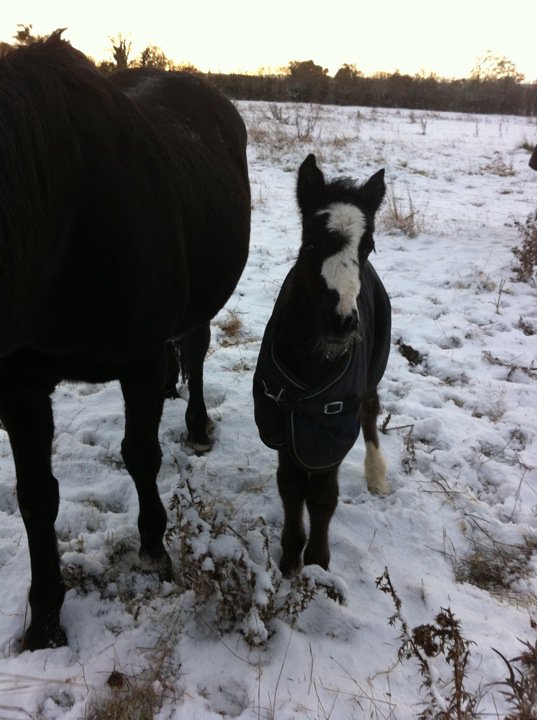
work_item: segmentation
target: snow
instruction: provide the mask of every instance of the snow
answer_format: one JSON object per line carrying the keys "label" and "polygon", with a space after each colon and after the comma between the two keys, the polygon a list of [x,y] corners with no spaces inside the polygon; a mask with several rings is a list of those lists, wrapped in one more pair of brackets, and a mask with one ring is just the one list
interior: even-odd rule
{"label": "snow", "polygon": [[[480,698],[482,716],[504,717],[509,707],[499,685],[508,672],[494,648],[508,659],[520,655],[523,641],[536,642],[537,418],[537,310],[535,285],[513,282],[511,248],[522,240],[515,223],[524,221],[537,205],[537,174],[529,170],[527,145],[537,144],[536,120],[525,118],[239,102],[250,133],[249,155],[253,206],[251,255],[237,290],[212,324],[212,343],[205,370],[207,407],[215,425],[215,448],[200,458],[183,447],[185,400],[166,401],[160,435],[164,456],[158,484],[165,504],[177,496],[186,508],[180,523],[170,508],[170,549],[178,582],[164,582],[136,570],[138,500],[119,453],[124,421],[119,384],[62,383],[55,392],[54,466],[62,497],[56,528],[68,590],[62,615],[70,646],[53,650],[19,653],[16,641],[23,631],[30,574],[27,541],[16,501],[14,471],[7,435],[0,429],[0,719],[73,719],[88,717],[94,705],[118,693],[107,682],[113,670],[126,679],[127,688],[148,687],[158,699],[158,720],[293,718],[416,718],[432,695],[440,708],[447,703],[450,667],[440,658],[428,659],[433,686],[427,694],[415,658],[398,661],[401,626],[388,624],[395,612],[393,600],[376,586],[386,567],[409,629],[434,621],[441,609],[450,608],[471,646],[465,687]],[[302,578],[303,587],[314,588],[308,607],[294,617],[264,615],[298,591],[277,574],[282,511],[276,485],[276,454],[260,443],[253,418],[251,382],[262,333],[281,283],[296,256],[301,234],[294,194],[297,167],[310,151],[328,177],[345,175],[364,180],[384,166],[389,193],[378,217],[374,264],[393,300],[393,347],[381,388],[381,445],[388,461],[388,496],[369,495],[363,473],[364,447],[360,438],[340,469],[340,501],[331,525],[331,574],[309,567]],[[220,564],[242,571],[253,602],[239,620],[224,619],[209,592]],[[503,585],[478,586],[471,581],[470,561],[481,553],[487,566],[503,567]],[[394,205],[406,216],[414,211],[415,237],[393,228],[389,214]],[[189,561],[209,584],[189,589],[182,562]],[[227,337],[224,325],[232,315],[242,324],[237,337]],[[401,352],[403,343],[420,353],[420,361],[412,365]],[[193,543],[179,558],[180,537],[187,527]]]}

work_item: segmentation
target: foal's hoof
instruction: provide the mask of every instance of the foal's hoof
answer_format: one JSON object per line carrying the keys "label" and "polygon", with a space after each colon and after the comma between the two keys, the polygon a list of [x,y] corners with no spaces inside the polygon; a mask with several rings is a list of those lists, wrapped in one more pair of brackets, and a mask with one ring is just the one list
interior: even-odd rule
{"label": "foal's hoof", "polygon": [[67,646],[67,638],[66,634],[59,624],[54,623],[37,625],[32,623],[24,635],[22,642],[22,651],[28,650],[31,651]]}
{"label": "foal's hoof", "polygon": [[388,495],[390,491],[388,486],[386,482],[380,482],[376,483],[368,483],[368,490],[370,493],[379,497],[384,497]]}
{"label": "foal's hoof", "polygon": [[290,578],[298,574],[302,566],[300,555],[298,558],[290,558],[284,555],[283,554],[279,564],[279,568],[284,578]]}
{"label": "foal's hoof", "polygon": [[144,573],[156,573],[160,580],[165,581],[173,581],[173,569],[171,559],[165,550],[158,553],[150,553],[141,549],[140,548],[139,557],[139,569]]}

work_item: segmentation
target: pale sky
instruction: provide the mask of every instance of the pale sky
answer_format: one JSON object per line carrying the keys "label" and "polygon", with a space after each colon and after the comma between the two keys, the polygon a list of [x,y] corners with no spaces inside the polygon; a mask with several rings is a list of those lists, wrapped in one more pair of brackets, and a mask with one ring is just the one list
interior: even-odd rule
{"label": "pale sky", "polygon": [[414,74],[422,70],[435,72],[444,77],[468,77],[478,57],[490,50],[511,60],[528,81],[537,81],[537,0],[346,0],[274,0],[262,3],[255,0],[83,0],[0,0],[0,40],[10,42],[18,24],[32,24],[35,34],[46,34],[59,27],[68,27],[64,37],[81,50],[98,60],[111,59],[110,37],[122,33],[132,44],[133,57],[149,44],[159,46],[169,58],[179,63],[189,62],[203,71],[228,72],[276,70],[294,60],[311,60],[329,70],[331,76],[345,63],[354,64],[366,74],[382,71]]}

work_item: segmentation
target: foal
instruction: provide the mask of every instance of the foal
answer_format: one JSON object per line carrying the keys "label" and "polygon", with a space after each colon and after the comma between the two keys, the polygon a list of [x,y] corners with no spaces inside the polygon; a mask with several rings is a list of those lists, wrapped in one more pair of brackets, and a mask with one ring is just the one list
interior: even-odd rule
{"label": "foal", "polygon": [[[365,473],[369,491],[379,494],[386,494],[386,463],[380,449],[376,424],[379,408],[377,386],[384,373],[390,348],[391,308],[385,289],[368,259],[373,248],[374,217],[385,194],[384,170],[380,170],[361,186],[343,178],[327,183],[313,155],[309,155],[298,170],[297,197],[302,216],[302,243],[296,263],[285,280],[265,332],[254,378],[255,419],[263,442],[279,452],[278,486],[284,509],[280,569],[284,575],[291,575],[299,569],[304,546],[304,563],[328,568],[330,556],[328,538],[329,523],[337,505],[339,465],[352,447],[362,426],[366,448]],[[310,531],[307,539],[303,521],[304,502],[310,516]]]}

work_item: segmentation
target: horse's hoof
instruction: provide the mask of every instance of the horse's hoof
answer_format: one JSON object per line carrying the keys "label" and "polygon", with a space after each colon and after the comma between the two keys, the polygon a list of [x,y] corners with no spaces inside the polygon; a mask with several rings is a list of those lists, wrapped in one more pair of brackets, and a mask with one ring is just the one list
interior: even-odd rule
{"label": "horse's hoof", "polygon": [[189,431],[185,440],[184,441],[186,446],[194,451],[197,456],[202,455],[210,451],[213,445],[213,440],[211,436],[214,429],[214,424],[208,417],[207,421],[205,431],[197,433]]}
{"label": "horse's hoof", "polygon": [[68,645],[66,634],[59,624],[55,623],[47,623],[37,626],[33,622],[23,636],[22,643],[22,651],[33,651],[61,647]]}
{"label": "horse's hoof", "polygon": [[193,441],[188,438],[184,441],[186,446],[194,452],[198,456],[204,455],[212,449],[212,441],[208,440],[205,442]]}
{"label": "horse's hoof", "polygon": [[178,399],[180,396],[175,386],[164,391],[164,399]]}

